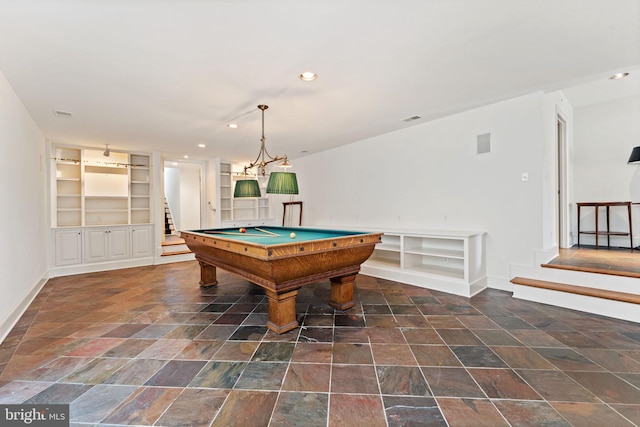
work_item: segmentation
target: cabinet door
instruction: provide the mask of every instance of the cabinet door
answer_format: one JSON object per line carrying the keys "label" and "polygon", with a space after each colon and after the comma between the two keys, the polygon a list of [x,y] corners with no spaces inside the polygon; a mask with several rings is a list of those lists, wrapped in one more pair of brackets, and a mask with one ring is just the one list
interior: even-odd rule
{"label": "cabinet door", "polygon": [[82,262],[82,254],[81,250],[82,246],[82,232],[78,229],[74,229],[72,230],[57,230],[54,237],[55,243],[55,265],[58,266],[78,264]]}
{"label": "cabinet door", "polygon": [[149,257],[153,256],[152,250],[153,246],[153,231],[152,227],[148,226],[143,227],[139,226],[134,226],[136,227],[132,227],[132,232],[131,236],[132,242],[132,257],[134,258]]}
{"label": "cabinet door", "polygon": [[124,227],[122,228],[111,228],[107,231],[108,243],[108,260],[127,259],[130,257],[130,227]]}
{"label": "cabinet door", "polygon": [[96,262],[107,261],[108,257],[108,236],[107,229],[99,228],[101,229],[83,229],[83,256],[84,262]]}

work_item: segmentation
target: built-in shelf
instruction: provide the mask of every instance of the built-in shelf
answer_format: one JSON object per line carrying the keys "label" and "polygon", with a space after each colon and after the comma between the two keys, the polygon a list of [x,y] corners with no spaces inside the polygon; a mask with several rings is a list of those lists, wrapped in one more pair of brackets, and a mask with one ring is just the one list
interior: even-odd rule
{"label": "built-in shelf", "polygon": [[383,232],[382,241],[376,247],[372,255],[361,267],[362,273],[369,275],[469,297],[486,288],[486,275],[484,245],[485,232],[475,231],[460,231],[440,230],[430,231],[408,230],[386,230],[375,229]]}
{"label": "built-in shelf", "polygon": [[151,220],[150,156],[142,154],[130,154],[112,151],[110,157],[105,157],[100,150],[96,150],[59,146],[54,149],[52,185],[53,227],[76,227],[106,225],[150,224]]}

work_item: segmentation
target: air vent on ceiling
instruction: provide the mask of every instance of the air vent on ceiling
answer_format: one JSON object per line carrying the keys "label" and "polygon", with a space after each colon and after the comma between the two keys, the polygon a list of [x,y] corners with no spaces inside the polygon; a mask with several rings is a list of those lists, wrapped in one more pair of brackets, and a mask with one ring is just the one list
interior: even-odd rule
{"label": "air vent on ceiling", "polygon": [[59,110],[54,109],[53,111],[55,116],[57,117],[64,118],[72,118],[72,113],[67,111]]}
{"label": "air vent on ceiling", "polygon": [[408,122],[416,120],[422,118],[419,116],[414,116],[407,118],[402,121],[407,122]]}

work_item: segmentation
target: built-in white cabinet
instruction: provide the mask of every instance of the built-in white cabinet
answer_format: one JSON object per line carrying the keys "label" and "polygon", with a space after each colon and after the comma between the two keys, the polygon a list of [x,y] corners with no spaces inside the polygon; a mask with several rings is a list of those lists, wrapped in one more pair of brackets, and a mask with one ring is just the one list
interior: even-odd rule
{"label": "built-in white cabinet", "polygon": [[60,266],[80,264],[82,261],[82,231],[79,227],[72,229],[59,229],[54,232],[55,258],[55,265]]}
{"label": "built-in white cabinet", "polygon": [[[154,232],[154,225],[133,225],[131,226],[112,226],[92,227],[62,228],[54,229],[53,234],[55,249],[55,267],[74,266],[85,266],[95,263],[119,262],[119,266],[124,267],[144,264],[137,264],[137,260],[149,259],[153,257]],[[131,261],[131,265],[127,264]]]}
{"label": "built-in white cabinet", "polygon": [[153,256],[153,226],[149,225],[139,225],[131,227],[131,258],[141,258]]}
{"label": "built-in white cabinet", "polygon": [[362,266],[361,271],[365,274],[369,275],[469,297],[483,290],[486,286],[485,247],[485,233],[478,231],[447,231],[443,230],[427,231],[412,231],[376,230],[384,232],[381,243],[377,245],[372,255]]}
{"label": "built-in white cabinet", "polygon": [[103,262],[130,258],[130,239],[131,231],[130,227],[102,227],[98,228],[86,228],[82,230],[83,238],[83,262],[87,263],[96,262]]}

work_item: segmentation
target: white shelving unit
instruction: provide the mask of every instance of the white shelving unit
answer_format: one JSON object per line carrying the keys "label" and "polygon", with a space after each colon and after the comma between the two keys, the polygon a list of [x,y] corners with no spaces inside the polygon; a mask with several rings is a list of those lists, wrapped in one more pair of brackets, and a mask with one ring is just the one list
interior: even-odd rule
{"label": "white shelving unit", "polygon": [[361,267],[362,273],[369,275],[468,297],[472,296],[486,288],[485,245],[485,232],[477,231],[421,231],[375,230],[384,232],[381,243],[377,245],[372,255]]}
{"label": "white shelving unit", "polygon": [[51,182],[52,227],[54,251],[52,276],[94,271],[109,268],[123,268],[149,264],[153,262],[153,236],[151,189],[151,159],[149,155],[110,151],[110,156],[104,156],[103,150],[76,147],[54,146],[53,151]]}
{"label": "white shelving unit", "polygon": [[98,150],[64,147],[55,147],[54,168],[55,175],[52,179],[52,200],[53,210],[52,227],[73,227],[114,225],[151,224],[150,155],[130,154],[112,151],[109,157],[105,157],[102,151]]}
{"label": "white shelving unit", "polygon": [[257,177],[262,193],[260,198],[241,198],[235,199],[233,196],[236,181],[242,178],[241,174],[234,170],[234,166],[228,162],[220,161],[219,168],[219,187],[218,185],[219,197],[220,225],[232,227],[237,226],[266,225],[271,219],[270,201],[266,194],[266,185],[269,177]]}

